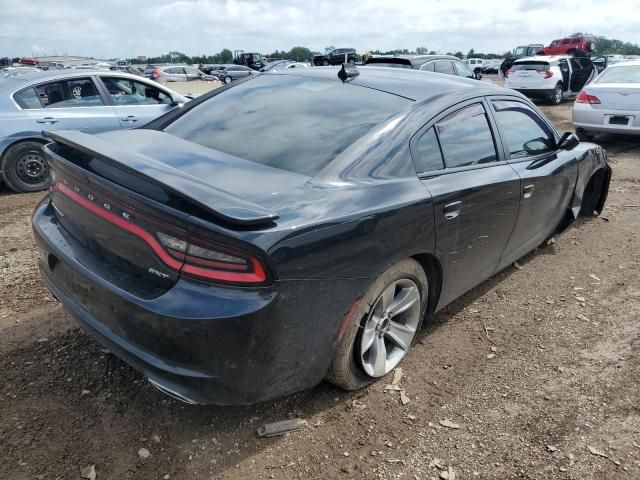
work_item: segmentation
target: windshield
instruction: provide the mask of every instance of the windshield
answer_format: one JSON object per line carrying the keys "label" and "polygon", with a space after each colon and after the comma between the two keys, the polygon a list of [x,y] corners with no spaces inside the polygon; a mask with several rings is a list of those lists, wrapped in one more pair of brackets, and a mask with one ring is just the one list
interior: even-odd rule
{"label": "windshield", "polygon": [[522,56],[526,54],[526,47],[517,47],[514,52],[515,56]]}
{"label": "windshield", "polygon": [[412,103],[409,99],[387,93],[340,82],[294,75],[263,75],[222,92],[182,115],[166,128],[166,132],[200,145],[269,166],[310,176],[314,175],[378,123],[400,111]]}
{"label": "windshield", "polygon": [[595,83],[640,83],[640,65],[635,65],[631,66],[619,66],[605,70],[600,77],[596,79]]}

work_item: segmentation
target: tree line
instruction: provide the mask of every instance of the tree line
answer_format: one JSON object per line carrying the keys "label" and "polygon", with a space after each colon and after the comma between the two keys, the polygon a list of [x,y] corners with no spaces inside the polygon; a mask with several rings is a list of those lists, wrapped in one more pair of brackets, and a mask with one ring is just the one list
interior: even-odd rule
{"label": "tree line", "polygon": [[[229,49],[225,48],[213,55],[206,54],[192,56],[176,51],[145,59],[149,63],[176,63],[199,64],[228,64],[233,62],[233,52]],[[640,45],[616,39],[612,39],[602,36],[595,36],[596,49],[594,56],[615,54],[628,55],[640,55]],[[296,46],[288,50],[277,50],[267,53],[263,53],[263,56],[271,60],[284,59],[307,62],[312,60],[313,56],[321,53],[302,46]],[[441,54],[435,51],[421,45],[413,50],[405,49],[383,50],[377,49],[359,53],[364,54],[382,55]],[[466,54],[460,51],[446,53],[461,58],[479,58],[490,59],[507,58],[511,56],[511,52],[491,53],[476,52],[472,47]],[[334,49],[334,46],[327,46],[324,50],[325,54]],[[139,63],[139,59],[131,58],[130,63]],[[580,35],[579,31],[574,35]]]}

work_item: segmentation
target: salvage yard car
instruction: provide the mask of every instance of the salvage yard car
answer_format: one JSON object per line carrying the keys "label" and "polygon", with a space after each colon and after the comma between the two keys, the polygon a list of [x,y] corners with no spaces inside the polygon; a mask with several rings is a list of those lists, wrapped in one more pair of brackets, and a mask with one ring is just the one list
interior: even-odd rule
{"label": "salvage yard car", "polygon": [[577,97],[572,110],[572,118],[577,135],[584,140],[592,140],[596,133],[640,134],[640,61],[630,61],[622,63],[617,63],[609,67],[592,82],[583,89]]}
{"label": "salvage yard car", "polygon": [[592,60],[588,58],[563,55],[559,56],[539,56],[523,58],[515,61],[506,74],[505,86],[518,91],[530,97],[546,99],[556,105],[560,104],[564,99],[574,97],[580,92],[585,85],[595,78],[600,70],[606,68],[606,58],[602,57]]}
{"label": "salvage yard car", "polygon": [[161,391],[189,403],[248,404],[308,388],[326,378],[342,388],[355,391],[388,374],[405,358],[424,319],[568,226],[578,215],[602,211],[611,172],[602,147],[581,142],[572,134],[559,135],[540,111],[520,93],[468,79],[402,69],[368,68],[301,68],[275,75],[260,75],[200,97],[140,129],[92,135],[73,131],[49,133],[52,142],[43,148],[51,165],[52,187],[33,213],[32,224],[39,251],[39,267],[49,287],[88,333],[141,372]]}
{"label": "salvage yard car", "polygon": [[23,74],[17,77],[0,80],[0,179],[15,192],[31,192],[45,189],[49,183],[49,170],[41,148],[44,143],[43,130],[74,129],[91,133],[141,126],[189,100],[188,99],[156,83],[131,74],[101,70],[97,71],[67,70]]}
{"label": "salvage yard car", "polygon": [[312,65],[319,66],[340,65],[343,63],[347,63],[354,65],[360,60],[360,56],[356,52],[355,48],[337,48],[325,54],[315,55],[312,60]]}
{"label": "salvage yard car", "polygon": [[461,61],[456,57],[449,55],[381,55],[369,57],[365,63],[368,66],[412,69],[424,71],[440,73],[481,80],[482,76],[480,72],[472,71],[468,65]]}

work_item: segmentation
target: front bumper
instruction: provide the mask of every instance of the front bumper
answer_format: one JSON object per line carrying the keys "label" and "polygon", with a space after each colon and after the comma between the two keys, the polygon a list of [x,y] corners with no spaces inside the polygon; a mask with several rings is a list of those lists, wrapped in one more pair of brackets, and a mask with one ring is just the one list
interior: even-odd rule
{"label": "front bumper", "polygon": [[116,355],[141,372],[164,391],[191,403],[214,404],[249,404],[273,398],[314,386],[323,379],[332,358],[342,318],[356,298],[357,292],[366,288],[365,280],[279,282],[267,288],[228,288],[194,283],[181,279],[167,292],[153,299],[141,299],[109,283],[77,260],[74,254],[74,241],[59,224],[49,203],[45,200],[34,212],[32,224],[39,253],[39,267],[52,293],[63,303],[80,325]]}
{"label": "front bumper", "polygon": [[[600,108],[595,108],[588,104],[574,103],[572,110],[572,119],[574,127],[589,132],[598,133],[631,134],[636,135],[640,135],[640,112],[636,111],[628,111]],[[633,118],[629,125],[617,125],[609,123],[611,116],[628,116]]]}

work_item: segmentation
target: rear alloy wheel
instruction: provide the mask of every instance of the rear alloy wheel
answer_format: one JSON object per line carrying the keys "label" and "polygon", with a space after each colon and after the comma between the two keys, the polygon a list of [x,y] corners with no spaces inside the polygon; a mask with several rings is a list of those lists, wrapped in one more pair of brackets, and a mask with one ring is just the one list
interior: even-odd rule
{"label": "rear alloy wheel", "polygon": [[329,65],[329,61],[327,59],[323,59],[322,61],[322,65],[324,66],[328,66]]}
{"label": "rear alloy wheel", "polygon": [[42,144],[38,142],[26,141],[12,146],[6,151],[2,165],[2,176],[6,184],[13,190],[20,193],[40,191],[46,189],[49,184],[49,168],[42,150]]}
{"label": "rear alloy wheel", "polygon": [[232,78],[229,76],[225,76],[223,80],[226,85],[227,83],[227,85],[231,83],[232,82]]}
{"label": "rear alloy wheel", "polygon": [[336,352],[327,376],[328,381],[347,390],[355,390],[361,388],[391,372],[406,356],[422,323],[426,311],[428,295],[428,283],[423,268],[413,259],[406,259],[389,268],[374,283],[362,299],[355,305],[350,314],[347,327],[339,341]]}
{"label": "rear alloy wheel", "polygon": [[556,105],[560,105],[562,103],[563,99],[563,92],[562,87],[559,83],[555,88],[552,95],[551,100],[552,104]]}

